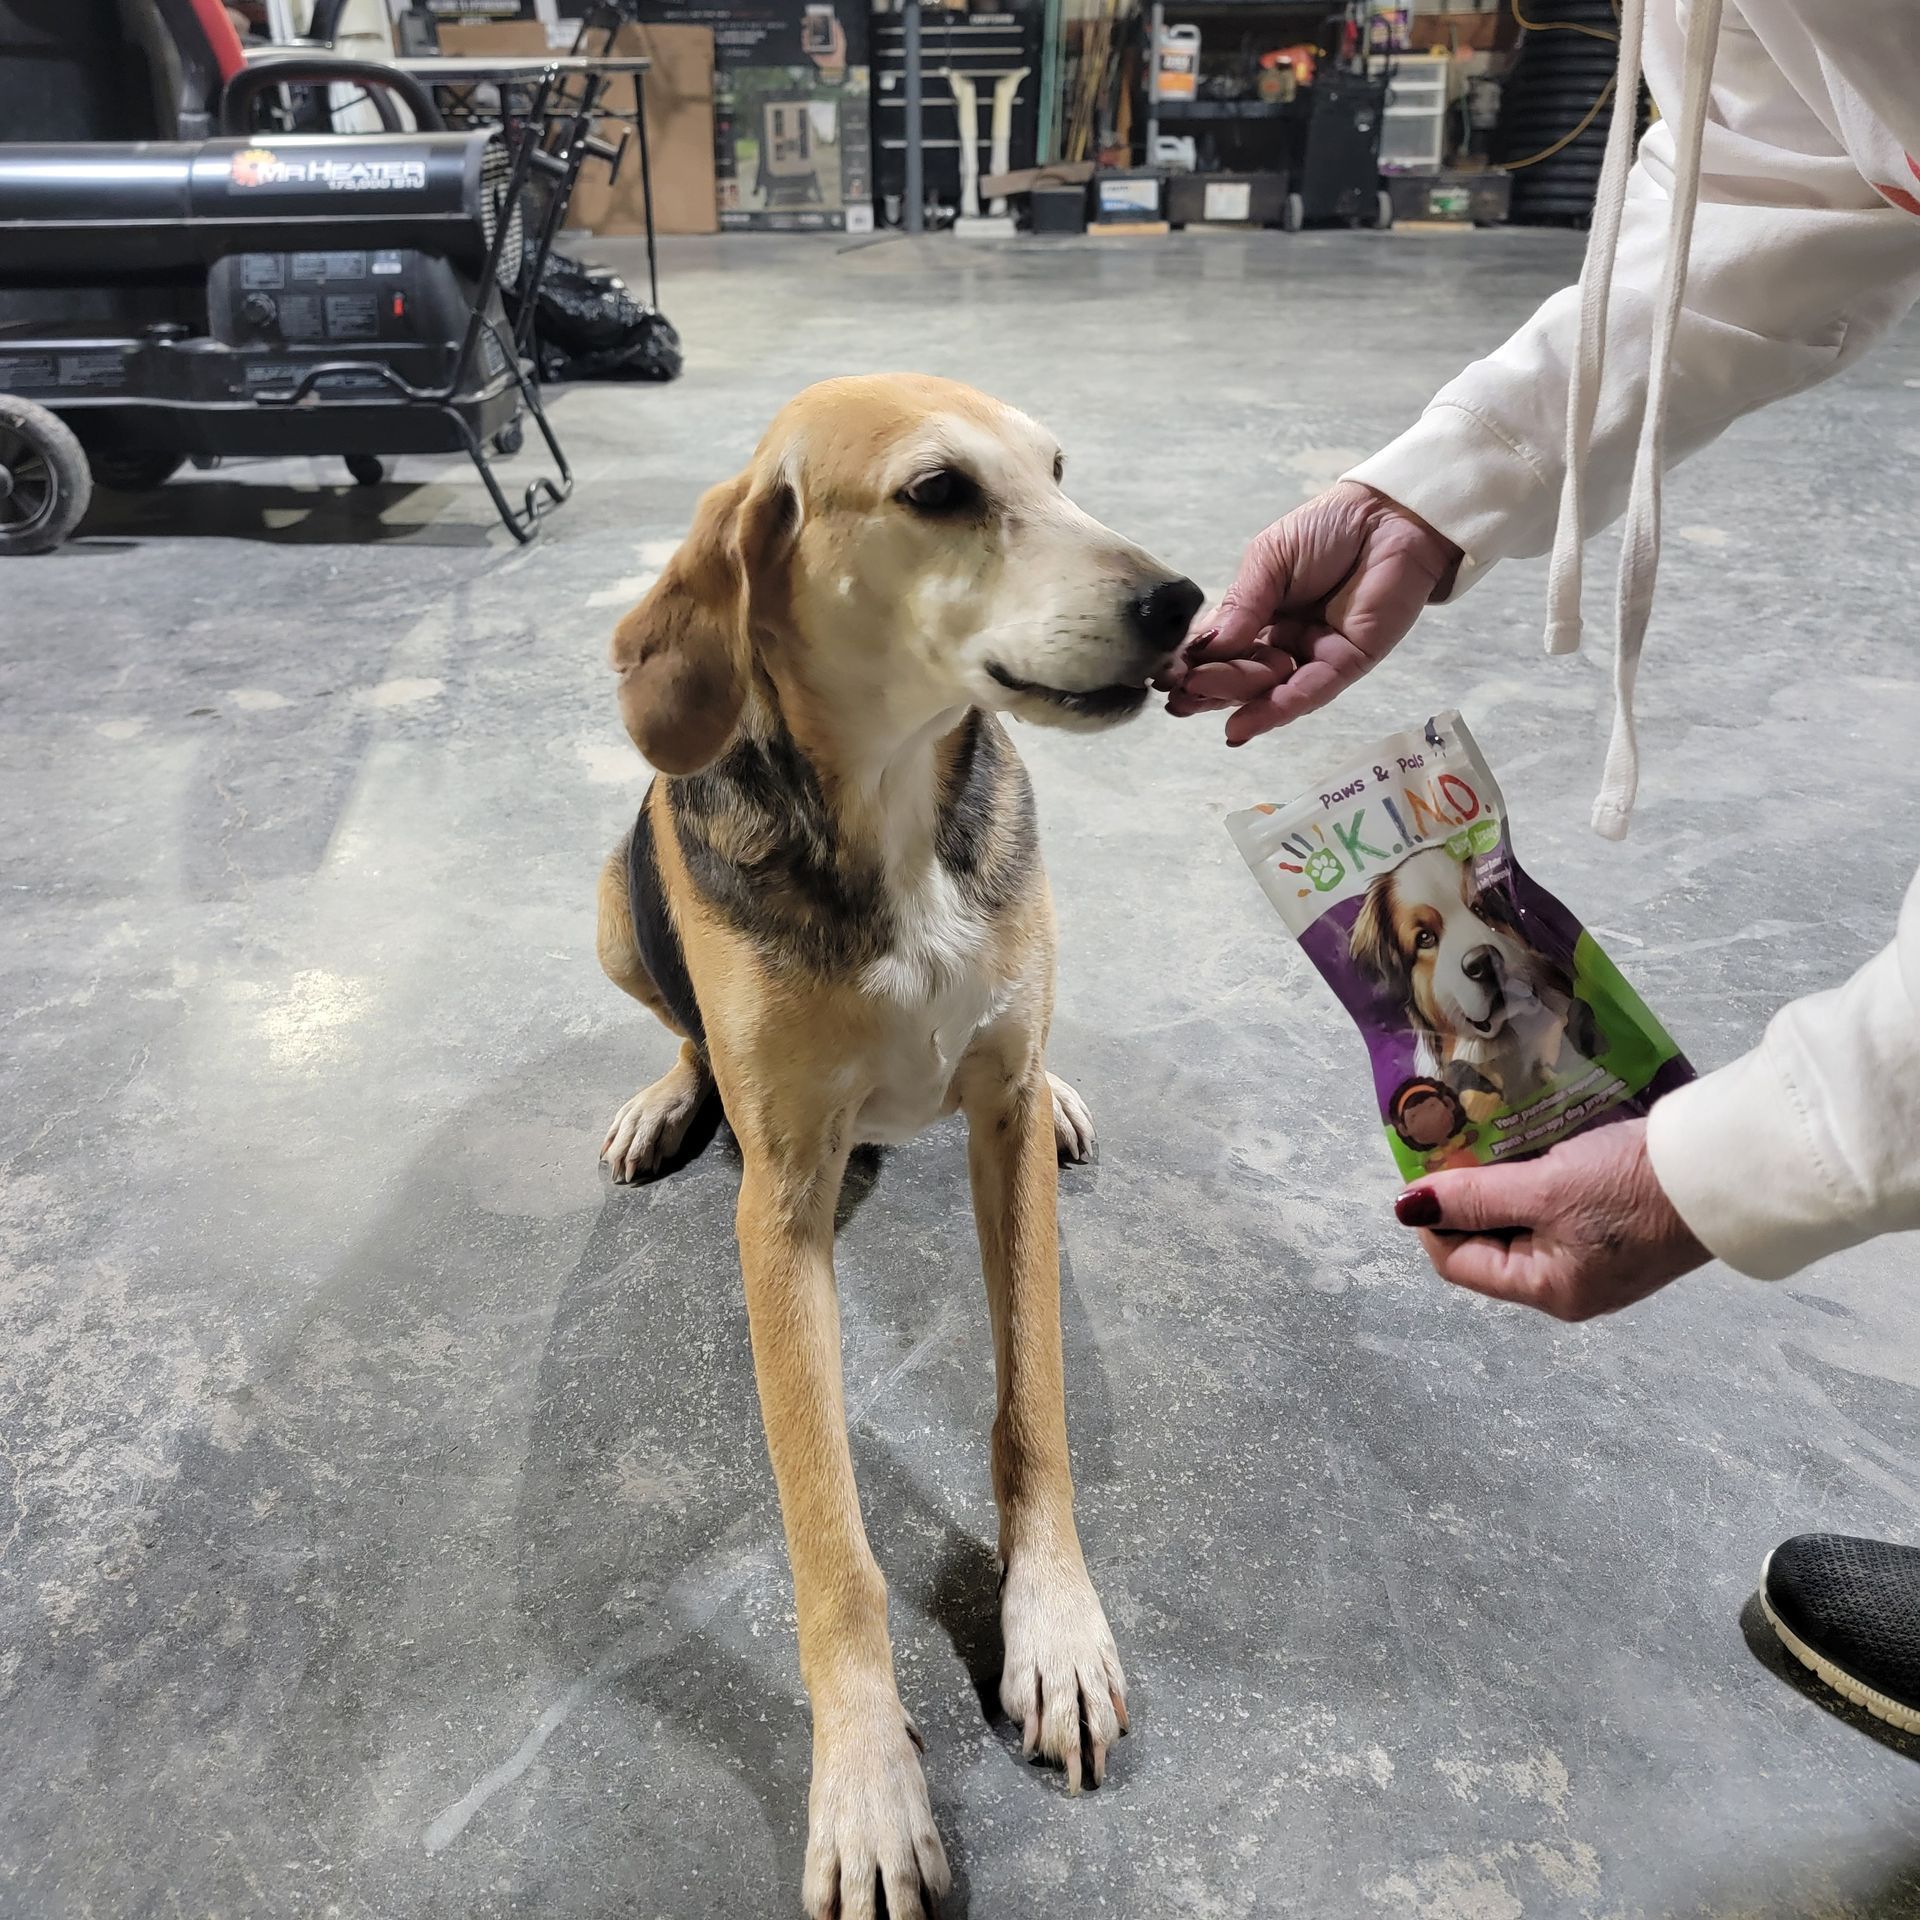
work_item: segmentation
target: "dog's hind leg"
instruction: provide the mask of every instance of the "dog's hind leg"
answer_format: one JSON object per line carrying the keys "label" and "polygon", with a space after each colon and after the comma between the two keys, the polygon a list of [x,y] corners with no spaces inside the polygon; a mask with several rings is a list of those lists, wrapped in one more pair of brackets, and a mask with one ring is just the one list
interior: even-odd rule
{"label": "dog's hind leg", "polygon": [[715,1085],[705,1053],[674,1015],[644,962],[635,935],[629,893],[627,849],[624,843],[610,855],[601,872],[598,890],[597,955],[608,978],[651,1010],[682,1042],[677,1060],[659,1080],[635,1093],[616,1113],[604,1139],[600,1156],[611,1167],[616,1182],[633,1182],[663,1166],[677,1152]]}
{"label": "dog's hind leg", "polygon": [[1005,1574],[1001,1604],[1005,1659],[1001,1684],[1001,1705],[1022,1731],[1023,1748],[1064,1767],[1070,1789],[1102,1781],[1108,1748],[1126,1726],[1124,1676],[1109,1626],[1085,1565],[1074,1522],[1065,1408],[1057,1226],[1057,1137],[1060,1091],[1041,1066],[1036,1049],[1028,1059],[1006,1061],[994,1049],[967,1060],[959,1088],[969,1127],[969,1166],[996,1353],[997,1404],[990,1452]]}

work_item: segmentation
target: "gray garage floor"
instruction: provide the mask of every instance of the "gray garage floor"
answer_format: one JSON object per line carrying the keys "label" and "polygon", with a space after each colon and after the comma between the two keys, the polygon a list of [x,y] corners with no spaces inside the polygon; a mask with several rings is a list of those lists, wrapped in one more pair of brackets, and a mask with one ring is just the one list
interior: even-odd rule
{"label": "gray garage floor", "polygon": [[[592,961],[592,880],[642,791],[601,658],[608,629],[783,398],[819,374],[896,365],[963,375],[1043,414],[1064,436],[1083,503],[1219,586],[1248,534],[1386,436],[1572,267],[1566,236],[1335,236],[1020,250],[747,241],[674,247],[666,303],[690,342],[684,382],[563,397],[580,494],[526,553],[502,543],[468,474],[417,461],[371,496],[306,462],[185,478],[151,499],[105,508],[59,557],[8,564],[0,591],[6,1094],[0,1117],[0,1914],[733,1917],[797,1912],[809,1737],[729,1231],[737,1168],[723,1139],[666,1184],[615,1192],[594,1161],[606,1119],[669,1049]],[[1509,784],[1525,858],[1584,914],[1703,1064],[1732,1056],[1784,997],[1840,978],[1887,936],[1916,845],[1919,335],[1836,387],[1748,424],[1671,486],[1669,560],[1644,689],[1649,776],[1635,837],[1614,849],[1586,833],[1606,663],[1538,656],[1539,567],[1500,570],[1334,712],[1241,755],[1160,715],[1098,740],[1025,733],[1064,932],[1054,1063],[1092,1102],[1104,1151],[1063,1186],[1071,1405],[1086,1544],[1132,1678],[1135,1726],[1106,1790],[1072,1803],[991,1721],[990,1357],[955,1127],[890,1156],[842,1236],[854,1451],[963,1913],[1387,1918],[1920,1915],[1920,1770],[1904,1748],[1785,1671],[1748,1601],[1765,1548],[1803,1526],[1920,1532],[1920,1299],[1911,1244],[1884,1244],[1772,1289],[1712,1269],[1619,1321],[1570,1330],[1444,1290],[1396,1228],[1357,1037],[1281,933],[1219,826],[1228,807],[1289,796],[1350,742],[1458,702]]]}

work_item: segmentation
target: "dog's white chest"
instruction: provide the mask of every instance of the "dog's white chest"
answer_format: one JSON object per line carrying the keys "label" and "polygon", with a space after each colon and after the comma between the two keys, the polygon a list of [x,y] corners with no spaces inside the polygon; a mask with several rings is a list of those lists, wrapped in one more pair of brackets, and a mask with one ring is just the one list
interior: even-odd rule
{"label": "dog's white chest", "polygon": [[881,1145],[904,1142],[955,1108],[955,1072],[976,1037],[1001,1011],[1010,984],[996,976],[986,927],[973,915],[945,875],[936,872],[927,884],[895,902],[896,937],[890,951],[864,968],[861,986],[884,1011],[882,1044],[872,1065],[877,1081],[857,1118],[859,1139]]}

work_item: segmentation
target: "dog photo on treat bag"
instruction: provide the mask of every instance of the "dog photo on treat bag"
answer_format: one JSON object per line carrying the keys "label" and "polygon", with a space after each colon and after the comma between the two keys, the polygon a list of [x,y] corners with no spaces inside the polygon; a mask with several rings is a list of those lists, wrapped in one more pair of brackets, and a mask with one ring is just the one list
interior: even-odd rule
{"label": "dog photo on treat bag", "polygon": [[1356,766],[1285,807],[1261,806],[1230,817],[1229,829],[1269,898],[1354,1019],[1367,1042],[1389,1145],[1405,1177],[1537,1153],[1589,1125],[1642,1113],[1692,1072],[1678,1048],[1579,922],[1521,868],[1512,851],[1503,795],[1464,722],[1451,712],[1376,744]]}

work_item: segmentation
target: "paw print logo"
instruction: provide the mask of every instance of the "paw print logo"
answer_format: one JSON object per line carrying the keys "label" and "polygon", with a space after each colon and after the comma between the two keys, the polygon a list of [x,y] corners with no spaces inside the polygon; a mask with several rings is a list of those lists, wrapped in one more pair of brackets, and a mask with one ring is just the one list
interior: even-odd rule
{"label": "paw print logo", "polygon": [[1330,849],[1322,848],[1311,853],[1304,863],[1304,873],[1317,891],[1329,891],[1344,877],[1344,865]]}

